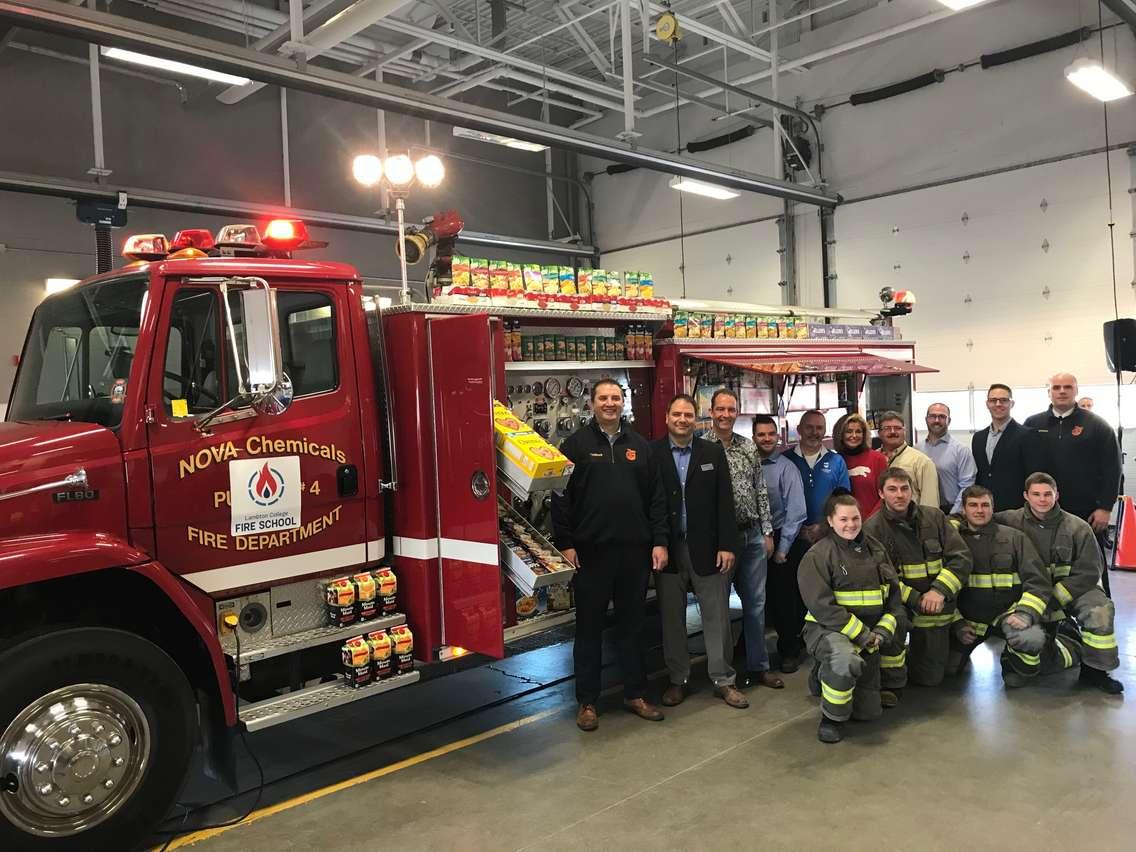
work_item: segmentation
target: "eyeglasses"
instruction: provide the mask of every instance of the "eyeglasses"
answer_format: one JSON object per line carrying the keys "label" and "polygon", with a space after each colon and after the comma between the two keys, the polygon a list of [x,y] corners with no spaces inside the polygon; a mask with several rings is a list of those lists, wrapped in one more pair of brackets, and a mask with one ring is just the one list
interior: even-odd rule
{"label": "eyeglasses", "polygon": [[879,431],[882,432],[905,432],[905,427],[901,425],[893,425],[891,426],[882,426]]}
{"label": "eyeglasses", "polygon": [[987,404],[996,405],[1009,405],[1014,401],[1008,397],[1006,398],[987,398]]}
{"label": "eyeglasses", "polygon": [[950,416],[939,414],[929,414],[925,416],[928,421],[936,420],[948,420]]}

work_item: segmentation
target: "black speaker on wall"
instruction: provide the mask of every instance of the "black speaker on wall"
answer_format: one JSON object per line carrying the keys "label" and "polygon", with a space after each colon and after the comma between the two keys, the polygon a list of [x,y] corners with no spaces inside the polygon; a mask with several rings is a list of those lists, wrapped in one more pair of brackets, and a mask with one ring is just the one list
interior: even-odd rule
{"label": "black speaker on wall", "polygon": [[1136,371],[1136,319],[1127,318],[1104,322],[1103,328],[1106,357],[1109,369],[1114,373],[1122,371]]}

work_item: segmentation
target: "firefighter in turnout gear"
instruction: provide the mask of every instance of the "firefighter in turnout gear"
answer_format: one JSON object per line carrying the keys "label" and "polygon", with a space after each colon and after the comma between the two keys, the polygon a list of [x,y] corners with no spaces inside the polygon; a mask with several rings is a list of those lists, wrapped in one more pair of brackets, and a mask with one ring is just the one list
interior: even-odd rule
{"label": "firefighter in turnout gear", "polygon": [[[1080,629],[1081,683],[1111,694],[1123,693],[1123,684],[1107,674],[1119,666],[1118,646],[1114,630],[1115,606],[1099,586],[1103,565],[1101,554],[1091,527],[1087,522],[1059,508],[1056,482],[1050,475],[1037,471],[1025,480],[1025,505],[1020,509],[1003,511],[994,516],[997,522],[1019,529],[1028,536],[1047,566],[1053,588],[1053,596],[1044,618],[1046,622],[1059,622],[1067,618],[1074,620]],[[1065,659],[1070,641],[1056,643],[1054,650],[1069,667],[1075,663]],[[1058,638],[1069,640],[1065,632],[1066,622],[1058,633]]]}
{"label": "firefighter in turnout gear", "polygon": [[880,475],[881,508],[864,526],[866,533],[883,544],[899,576],[901,596],[910,616],[911,630],[910,648],[905,647],[906,633],[900,632],[881,651],[881,674],[884,706],[892,706],[899,701],[899,692],[909,679],[917,685],[938,686],[945,676],[950,649],[951,624],[957,617],[956,601],[970,574],[972,565],[969,551],[958,532],[939,508],[917,504],[914,500],[911,476],[904,469],[890,467]]}
{"label": "firefighter in turnout gear", "polygon": [[953,642],[948,669],[953,675],[964,667],[974,649],[990,638],[1002,637],[1006,641],[1001,657],[1003,680],[1007,687],[1020,687],[1037,674],[1065,669],[1081,658],[1077,643],[1052,631],[1047,635],[1042,619],[1053,593],[1047,570],[1030,540],[1019,530],[993,522],[993,493],[983,486],[969,486],[961,495],[963,520],[952,519],[969,549],[974,567],[958,600],[959,619],[953,623]]}
{"label": "firefighter in turnout gear", "polygon": [[821,698],[821,718],[817,739],[830,744],[842,740],[842,724],[850,718],[867,721],[881,716],[880,681],[880,649],[898,635],[904,635],[904,611],[897,576],[882,545],[863,533],[858,505],[853,495],[846,493],[829,496],[824,511],[830,531],[806,553],[798,569],[798,583],[807,610],[804,633],[807,649],[816,661],[810,679],[810,689]]}

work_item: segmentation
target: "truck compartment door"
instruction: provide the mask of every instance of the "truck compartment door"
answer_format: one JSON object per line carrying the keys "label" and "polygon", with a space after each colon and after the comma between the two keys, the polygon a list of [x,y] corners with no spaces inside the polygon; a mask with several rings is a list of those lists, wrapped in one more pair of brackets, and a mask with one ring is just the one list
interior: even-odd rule
{"label": "truck compartment door", "polygon": [[487,315],[431,317],[426,322],[433,415],[433,432],[422,437],[433,441],[436,483],[443,643],[496,657],[504,656],[495,466],[496,454],[492,421],[492,373],[489,319]]}

